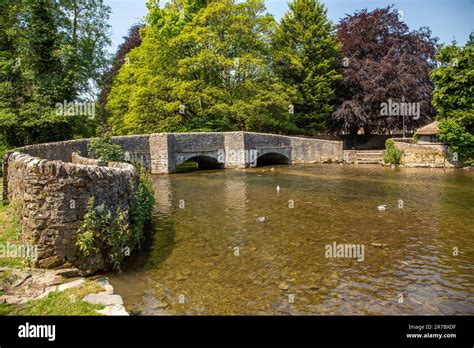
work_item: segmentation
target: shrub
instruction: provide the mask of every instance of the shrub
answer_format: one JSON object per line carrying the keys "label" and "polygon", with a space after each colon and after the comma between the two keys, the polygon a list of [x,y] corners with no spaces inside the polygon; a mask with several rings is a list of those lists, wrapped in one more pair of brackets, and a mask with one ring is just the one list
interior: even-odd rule
{"label": "shrub", "polygon": [[81,252],[86,256],[97,253],[101,253],[106,263],[114,269],[120,270],[120,264],[125,256],[124,249],[129,246],[131,234],[128,221],[128,212],[118,209],[114,211],[109,209],[103,204],[99,206],[95,206],[95,199],[91,198],[88,203],[87,209],[83,223],[78,231],[78,238],[76,244]]}
{"label": "shrub", "polygon": [[142,165],[137,168],[139,173],[138,184],[132,186],[131,205],[130,214],[132,237],[133,241],[140,247],[140,243],[144,236],[144,229],[146,224],[151,218],[153,207],[155,203],[154,193],[151,182],[151,176]]}
{"label": "shrub", "polygon": [[86,256],[93,254],[101,253],[108,266],[112,267],[113,269],[120,270],[120,265],[127,254],[136,248],[140,248],[140,244],[145,236],[145,229],[146,223],[150,220],[155,202],[150,176],[143,167],[140,167],[138,182],[132,185],[132,191],[130,199],[130,210],[124,211],[118,209],[114,211],[109,209],[103,204],[99,206],[95,206],[95,199],[91,198],[88,203],[86,214],[84,216],[84,220],[78,232],[78,238],[76,244],[81,252]]}
{"label": "shrub", "polygon": [[449,149],[454,153],[457,153],[460,161],[467,165],[474,165],[474,134],[465,126],[460,122],[453,118],[448,118],[441,121],[439,128],[440,129],[439,136],[440,140],[449,145]]}
{"label": "shrub", "polygon": [[105,162],[121,161],[123,157],[122,150],[120,146],[113,143],[110,136],[106,135],[102,136],[91,140],[88,146],[89,157],[95,159],[99,159]]}
{"label": "shrub", "polygon": [[388,139],[385,144],[386,148],[385,152],[384,153],[384,163],[394,164],[397,165],[401,163],[401,160],[403,155],[403,151],[396,148],[393,140],[392,139]]}

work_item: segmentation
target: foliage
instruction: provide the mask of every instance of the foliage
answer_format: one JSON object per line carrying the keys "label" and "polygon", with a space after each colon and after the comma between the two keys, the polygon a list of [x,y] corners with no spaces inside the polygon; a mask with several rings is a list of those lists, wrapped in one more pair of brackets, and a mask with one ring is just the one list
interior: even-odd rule
{"label": "foliage", "polygon": [[138,169],[139,175],[137,184],[132,186],[131,202],[130,217],[130,221],[133,243],[140,247],[140,243],[144,236],[144,230],[146,223],[150,220],[155,202],[154,193],[151,181],[151,177],[144,167],[140,166]]}
{"label": "foliage", "polygon": [[436,58],[437,58],[441,65],[431,73],[431,77],[436,87],[433,96],[433,104],[438,111],[438,118],[441,122],[439,127],[440,131],[439,136],[441,140],[449,145],[451,151],[458,153],[458,157],[466,164],[472,164],[474,160],[474,50],[474,33],[472,33],[468,42],[463,48],[457,46],[456,42],[446,46],[442,47]]}
{"label": "foliage", "polygon": [[294,103],[295,121],[300,133],[312,134],[325,131],[327,122],[332,115],[335,98],[335,84],[341,77],[338,67],[339,44],[332,25],[327,18],[327,10],[319,0],[295,0],[289,4],[289,10],[282,18],[273,40],[275,50],[273,59],[275,69],[284,82],[297,88],[299,97]]}
{"label": "foliage", "polygon": [[[441,141],[449,145],[451,151],[458,154],[458,159],[465,163],[467,165],[474,165],[474,131],[465,127],[462,122],[460,122],[454,117],[450,118],[448,117],[441,122],[439,128],[440,132],[439,136]],[[470,117],[473,117],[472,112]]]}
{"label": "foliage", "polygon": [[388,139],[385,144],[386,148],[386,149],[384,153],[384,163],[397,165],[401,164],[401,160],[403,156],[403,151],[396,148],[393,140],[392,139]]}
{"label": "foliage", "polygon": [[106,135],[100,136],[102,137],[92,139],[88,145],[88,153],[90,158],[99,159],[105,162],[114,162],[121,161],[123,156],[122,149],[119,145],[113,143],[110,136]]}
{"label": "foliage", "polygon": [[390,6],[369,12],[365,9],[347,16],[340,21],[337,32],[338,37],[342,44],[343,81],[338,89],[339,100],[337,109],[333,115],[333,126],[336,130],[356,134],[361,129],[367,134],[402,130],[402,118],[398,116],[381,116],[381,103],[388,103],[389,99],[395,102],[403,102],[420,103],[420,117],[416,120],[412,117],[406,118],[406,126],[411,129],[427,124],[435,113],[430,103],[433,86],[428,74],[434,67],[434,60],[436,39],[432,38],[430,30],[425,27],[415,31],[409,31],[408,26],[400,20],[398,11]]}
{"label": "foliage", "polygon": [[145,26],[142,24],[134,24],[129,30],[128,35],[123,37],[124,42],[119,46],[112,61],[112,65],[108,71],[106,71],[101,80],[101,91],[98,99],[99,101],[100,111],[102,115],[102,120],[103,126],[107,131],[109,130],[106,125],[106,120],[108,116],[105,110],[105,105],[107,104],[108,98],[113,81],[123,64],[126,64],[127,60],[127,54],[133,49],[141,45],[142,40],[140,34],[140,30]]}
{"label": "foliage", "polygon": [[131,235],[128,218],[128,212],[118,209],[114,210],[110,210],[103,204],[95,207],[95,199],[91,198],[88,203],[87,210],[82,224],[78,231],[77,245],[80,251],[86,256],[97,253],[101,253],[108,265],[115,269],[120,269],[120,262],[125,258],[124,248],[130,248],[129,244]]}
{"label": "foliage", "polygon": [[103,5],[103,1],[73,0],[14,0],[0,2],[0,39],[2,43],[0,50],[0,136],[11,147],[34,143],[69,139],[79,136],[91,136],[95,128],[94,120],[84,115],[67,116],[56,112],[56,103],[83,101],[85,96],[94,94],[94,85],[107,62],[105,47],[109,42],[107,20],[110,9]]}
{"label": "foliage", "polygon": [[[20,220],[14,204],[9,205],[5,205],[0,201],[0,243],[5,245],[9,242],[13,244],[17,243],[19,244],[21,243],[19,239],[20,233],[21,233]],[[11,258],[0,258],[0,266],[10,266],[21,267],[27,265],[27,259]],[[0,183],[0,194],[3,188]]]}
{"label": "foliage", "polygon": [[127,255],[126,251],[131,252],[136,248],[140,248],[140,244],[145,236],[145,225],[150,220],[155,200],[151,183],[151,178],[144,168],[140,168],[137,183],[131,186],[130,211],[115,210],[107,208],[105,204],[95,206],[95,199],[91,198],[88,203],[87,209],[83,223],[78,232],[77,245],[79,249],[85,256],[100,253],[112,268],[120,270],[120,264]]}
{"label": "foliage", "polygon": [[271,132],[281,132],[295,130],[288,110],[294,91],[278,79],[269,67],[271,62],[270,52],[271,48],[270,39],[276,25],[272,16],[264,14],[265,8],[263,0],[247,0],[239,3],[233,0],[213,1],[182,1],[174,0],[161,9],[155,1],[148,2],[150,11],[146,28],[141,31],[142,44],[128,54],[129,64],[123,65],[115,79],[106,107],[111,116],[110,123],[114,133],[125,134],[178,131],[194,131],[203,130],[226,131],[247,130]]}

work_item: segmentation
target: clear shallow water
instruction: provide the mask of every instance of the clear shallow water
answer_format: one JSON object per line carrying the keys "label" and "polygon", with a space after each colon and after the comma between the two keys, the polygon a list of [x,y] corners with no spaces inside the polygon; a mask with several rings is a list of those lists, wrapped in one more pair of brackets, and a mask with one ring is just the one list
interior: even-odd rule
{"label": "clear shallow water", "polygon": [[[154,236],[150,246],[128,264],[122,273],[109,275],[111,282],[131,313],[147,315],[225,315],[229,314],[298,315],[314,314],[318,315],[451,314],[474,314],[474,230],[472,225],[474,210],[474,172],[461,170],[393,169],[377,166],[294,165],[250,169],[244,171],[228,170],[186,173],[153,178],[157,201],[153,224]],[[325,246],[334,243],[364,245],[364,261],[359,262],[354,258],[325,258]],[[378,211],[377,207],[383,204],[388,206],[386,211]],[[263,215],[269,219],[263,223],[255,221]],[[453,256],[453,248],[458,248],[459,256]],[[403,209],[398,209],[399,199],[403,200]],[[290,200],[294,202],[294,209],[289,208]]]}

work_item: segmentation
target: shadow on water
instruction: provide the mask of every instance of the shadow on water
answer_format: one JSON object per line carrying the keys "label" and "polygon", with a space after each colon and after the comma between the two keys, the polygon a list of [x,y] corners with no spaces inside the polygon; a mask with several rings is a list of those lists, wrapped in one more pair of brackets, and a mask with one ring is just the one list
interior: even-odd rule
{"label": "shadow on water", "polygon": [[173,220],[171,219],[172,209],[171,191],[170,193],[171,182],[169,176],[158,176],[153,178],[153,186],[155,194],[156,203],[151,222],[146,227],[146,238],[140,249],[131,255],[124,263],[122,267],[122,272],[126,272],[136,270],[146,270],[159,267],[170,256],[175,244],[175,233]]}

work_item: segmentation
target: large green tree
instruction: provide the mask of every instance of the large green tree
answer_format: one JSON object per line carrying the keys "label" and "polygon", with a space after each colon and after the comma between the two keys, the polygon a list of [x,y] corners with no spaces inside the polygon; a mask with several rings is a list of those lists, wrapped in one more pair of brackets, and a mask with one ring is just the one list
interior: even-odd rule
{"label": "large green tree", "polygon": [[440,138],[449,145],[452,151],[458,153],[458,158],[469,164],[474,164],[474,34],[471,33],[469,40],[464,47],[459,47],[455,42],[442,48],[436,58],[440,63],[439,67],[432,71],[430,75],[436,87],[433,93],[433,104],[436,108],[438,112],[438,118],[441,122],[440,127]]}
{"label": "large green tree", "polygon": [[94,84],[106,64],[104,52],[105,45],[109,42],[106,23],[109,9],[103,6],[103,1],[69,0],[13,0],[1,3],[0,34],[1,39],[0,56],[0,139],[10,147],[33,143],[68,139],[78,136],[88,136],[95,129],[94,122],[88,115],[65,115],[56,113],[56,103],[84,101],[86,94],[94,94]]}
{"label": "large green tree", "polygon": [[274,56],[274,65],[277,72],[284,82],[297,88],[300,97],[294,101],[294,115],[296,124],[300,132],[311,134],[324,131],[333,111],[335,96],[335,83],[342,77],[338,70],[339,43],[335,34],[335,29],[328,19],[324,5],[319,0],[295,0],[289,4],[289,11],[284,15],[273,39],[275,51]]}
{"label": "large green tree", "polygon": [[250,0],[239,2],[231,0],[189,1],[174,0],[164,8],[159,8],[154,0],[149,3],[150,12],[147,26],[143,32],[143,40],[141,46],[128,53],[129,64],[122,66],[109,96],[108,109],[112,116],[110,122],[115,133],[127,134],[149,132],[211,130],[219,131],[230,130],[246,130],[276,132],[294,130],[289,109],[291,102],[291,90],[276,77],[270,68],[271,36],[276,24],[272,16],[264,14],[265,8],[263,0]]}

